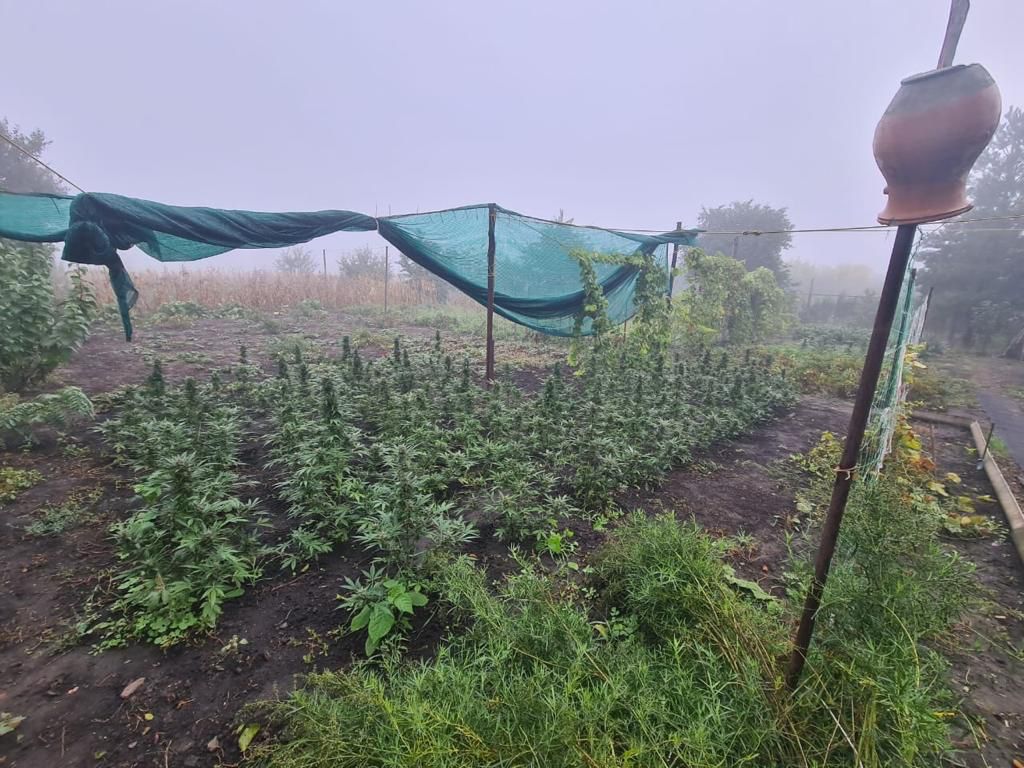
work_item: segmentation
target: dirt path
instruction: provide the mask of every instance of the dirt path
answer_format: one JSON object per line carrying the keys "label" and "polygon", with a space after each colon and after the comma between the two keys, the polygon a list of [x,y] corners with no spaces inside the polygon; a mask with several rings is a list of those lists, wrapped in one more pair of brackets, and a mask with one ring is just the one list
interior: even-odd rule
{"label": "dirt path", "polygon": [[991,423],[995,424],[994,434],[1002,439],[1015,463],[1024,468],[1024,412],[1018,402],[997,390],[989,388],[978,388],[975,393],[979,403]]}

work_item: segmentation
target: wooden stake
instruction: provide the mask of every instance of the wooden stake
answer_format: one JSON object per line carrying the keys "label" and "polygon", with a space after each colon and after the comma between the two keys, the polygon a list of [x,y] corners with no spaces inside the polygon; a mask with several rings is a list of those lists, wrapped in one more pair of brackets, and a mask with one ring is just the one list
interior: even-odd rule
{"label": "wooden stake", "polygon": [[323,261],[324,275],[326,277],[328,273],[327,268],[326,249],[323,249],[322,252]]}
{"label": "wooden stake", "polygon": [[493,321],[495,286],[495,255],[496,245],[495,236],[496,208],[495,204],[489,204],[488,231],[487,270],[487,306],[486,329],[486,370],[485,375],[487,386],[490,387],[495,377],[495,354],[493,332]]}
{"label": "wooden stake", "polygon": [[385,246],[385,262],[384,285],[384,315],[386,320],[388,309],[388,292],[389,270],[389,246]]}

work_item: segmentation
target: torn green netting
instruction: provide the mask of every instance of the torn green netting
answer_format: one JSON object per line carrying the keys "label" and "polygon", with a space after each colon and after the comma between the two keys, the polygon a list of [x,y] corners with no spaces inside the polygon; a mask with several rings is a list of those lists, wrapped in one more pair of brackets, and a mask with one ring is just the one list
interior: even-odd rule
{"label": "torn green netting", "polygon": [[[490,209],[495,210],[495,311],[506,318],[546,334],[571,335],[576,317],[583,308],[583,291],[578,262],[571,255],[578,250],[616,256],[651,253],[661,244],[693,245],[698,231],[680,230],[651,236],[526,217],[495,205],[478,205],[427,213],[377,218],[349,211],[274,213],[173,206],[114,194],[91,193],[69,196],[0,193],[0,237],[33,242],[64,242],[64,261],[107,266],[127,336],[131,337],[130,310],[138,296],[117,252],[135,246],[159,261],[195,261],[234,249],[287,247],[338,231],[371,231],[375,229],[405,255],[482,304],[487,304],[487,250]],[[619,324],[634,314],[633,297],[639,272],[635,265],[596,264],[597,275],[609,300],[608,317]],[[584,322],[582,333],[590,332],[590,322]]]}

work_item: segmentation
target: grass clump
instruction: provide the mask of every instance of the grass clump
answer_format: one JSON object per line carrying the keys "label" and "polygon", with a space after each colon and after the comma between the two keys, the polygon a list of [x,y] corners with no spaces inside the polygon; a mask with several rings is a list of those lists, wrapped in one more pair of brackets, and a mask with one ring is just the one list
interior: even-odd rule
{"label": "grass clump", "polygon": [[[925,492],[932,465],[904,434],[880,479],[855,486],[802,684],[792,695],[781,681],[791,630],[809,578],[811,546],[795,555],[787,610],[751,595],[724,559],[731,542],[711,538],[693,524],[634,516],[591,559],[592,582],[585,587],[573,578],[524,569],[490,592],[485,575],[463,559],[445,568],[430,588],[452,606],[460,631],[429,661],[402,663],[389,659],[311,676],[305,688],[268,707],[275,737],[256,748],[256,764],[301,768],[309,766],[822,766],[932,766],[950,751],[948,719],[953,706],[939,649],[967,604],[970,567],[938,542],[944,513]],[[835,465],[829,442],[802,462],[813,475],[805,501],[815,522],[827,497],[827,469]]]}
{"label": "grass clump", "polygon": [[37,470],[28,470],[5,466],[0,468],[0,503],[13,501],[19,496],[21,492],[30,488],[42,481],[42,476]]}
{"label": "grass clump", "polygon": [[[665,521],[653,525],[637,522],[634,537],[660,533],[667,545],[649,557],[667,567],[680,550],[693,559],[692,569],[709,579],[698,588],[683,587],[685,568],[666,584],[656,567],[633,574],[630,544],[607,553],[602,572],[621,611],[645,610],[641,631],[633,631],[627,616],[600,622],[555,578],[527,568],[507,580],[496,595],[489,592],[485,575],[463,559],[445,569],[436,586],[469,628],[425,664],[386,666],[383,672],[364,664],[347,671],[312,675],[307,687],[273,709],[285,722],[280,739],[257,752],[262,764],[280,766],[395,766],[518,765],[552,766],[769,765],[779,746],[778,731],[759,670],[758,650],[724,649],[712,639],[723,612],[757,623],[756,607],[747,612],[722,580],[725,571],[696,529]],[[695,632],[662,638],[672,605],[689,604]]]}
{"label": "grass clump", "polygon": [[25,532],[30,536],[39,537],[60,534],[83,523],[95,517],[94,505],[102,494],[101,489],[93,489],[87,491],[74,494],[63,503],[57,506],[49,505],[38,511],[31,522],[25,526]]}

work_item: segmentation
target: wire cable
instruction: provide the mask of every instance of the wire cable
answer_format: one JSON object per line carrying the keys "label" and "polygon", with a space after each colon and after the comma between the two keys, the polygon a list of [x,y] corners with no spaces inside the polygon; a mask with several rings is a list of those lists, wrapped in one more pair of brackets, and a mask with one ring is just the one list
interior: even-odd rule
{"label": "wire cable", "polygon": [[0,139],[2,139],[24,155],[37,163],[69,185],[80,192],[85,194],[85,190],[29,151],[18,143],[2,132],[0,132]]}
{"label": "wire cable", "polygon": [[[889,232],[897,228],[893,225],[880,225],[870,225],[839,227],[797,228],[782,230],[708,230],[699,231],[699,235],[743,236],[786,235],[793,234],[855,232]],[[610,227],[562,222],[536,217],[523,217],[546,223],[588,229],[634,233],[657,234],[669,234],[675,230],[622,227]],[[85,190],[5,134],[0,131],[0,138],[69,185],[84,194]],[[933,232],[944,226],[1024,219],[1024,212],[1008,215],[949,220],[935,223],[935,228],[927,231]],[[1003,229],[976,229],[973,231],[1019,231],[1013,228]],[[389,214],[388,218],[398,218]]]}

